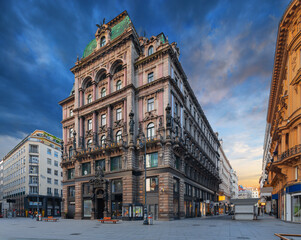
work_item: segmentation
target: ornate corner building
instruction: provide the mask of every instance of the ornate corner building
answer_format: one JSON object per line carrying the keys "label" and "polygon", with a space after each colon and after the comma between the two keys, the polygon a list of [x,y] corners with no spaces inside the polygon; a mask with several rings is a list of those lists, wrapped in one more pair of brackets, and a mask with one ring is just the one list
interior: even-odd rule
{"label": "ornate corner building", "polygon": [[283,220],[297,222],[301,222],[301,158],[300,160],[301,152],[301,0],[293,0],[286,10],[279,24],[273,71],[268,108],[266,134],[264,147],[263,174],[261,179],[264,187],[272,187],[271,206],[271,212]]}
{"label": "ornate corner building", "polygon": [[[87,45],[82,58],[77,61],[71,70],[75,78],[74,84],[70,96],[60,102],[63,112],[63,157],[61,165],[63,169],[63,206],[66,217],[78,219],[93,219],[105,217],[128,219],[142,219],[145,196],[148,210],[153,213],[155,219],[175,219],[213,214],[217,207],[217,196],[219,183],[218,168],[219,157],[218,152],[219,142],[191,88],[179,60],[179,49],[176,43],[170,43],[163,33],[149,39],[138,36],[126,10],[114,19],[97,27],[95,38]],[[143,172],[146,165],[146,180]]]}

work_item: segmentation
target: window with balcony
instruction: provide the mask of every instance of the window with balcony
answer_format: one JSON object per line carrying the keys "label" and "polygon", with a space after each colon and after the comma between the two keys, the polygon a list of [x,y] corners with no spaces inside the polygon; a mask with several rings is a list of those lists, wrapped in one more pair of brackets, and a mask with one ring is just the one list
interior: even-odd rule
{"label": "window with balcony", "polygon": [[121,80],[118,80],[116,84],[116,91],[120,90],[122,86],[122,84]]}
{"label": "window with balcony", "polygon": [[154,110],[154,98],[150,98],[149,100],[148,98],[147,107],[147,111],[149,112]]}
{"label": "window with balcony", "polygon": [[105,126],[106,124],[106,114],[102,114],[101,117],[101,126]]}
{"label": "window with balcony", "polygon": [[29,189],[30,194],[38,194],[38,187],[36,186],[30,186]]}
{"label": "window with balcony", "polygon": [[116,111],[116,120],[118,121],[122,119],[122,109],[120,108],[119,107]]}
{"label": "window with balcony", "polygon": [[116,135],[116,142],[119,143],[120,142],[122,138],[122,134],[121,130],[117,132]]}
{"label": "window with balcony", "polygon": [[88,104],[92,102],[92,95],[90,93],[87,98],[87,102]]}
{"label": "window with balcony", "polygon": [[91,163],[83,163],[82,166],[82,176],[88,175],[91,174]]}
{"label": "window with balcony", "polygon": [[146,154],[146,167],[148,168],[157,167],[158,165],[158,153],[156,152],[154,153]]}
{"label": "window with balcony", "polygon": [[88,130],[92,130],[92,119],[89,119],[87,123],[87,128]]}
{"label": "window with balcony", "polygon": [[119,157],[112,157],[111,160],[111,171],[115,171],[123,169],[122,168],[122,163],[121,156],[117,156]]}
{"label": "window with balcony", "polygon": [[152,55],[153,53],[153,46],[150,46],[148,49],[148,56]]}
{"label": "window with balcony", "polygon": [[148,82],[149,83],[153,81],[154,81],[154,75],[152,71],[151,73],[149,73],[147,78]]}
{"label": "window with balcony", "polygon": [[32,153],[38,153],[38,145],[32,145],[30,144],[29,148],[29,152]]}
{"label": "window with balcony", "polygon": [[106,88],[102,88],[101,91],[101,97],[105,97],[106,95]]}
{"label": "window with balcony", "polygon": [[153,124],[152,122],[148,124],[147,127],[147,138],[150,139],[154,138],[155,134],[155,130],[154,123]]}
{"label": "window with balcony", "polygon": [[158,192],[158,177],[150,177],[146,179],[146,191],[149,192]]}
{"label": "window with balcony", "polygon": [[30,155],[29,156],[29,163],[37,163],[35,164],[39,163],[39,159],[38,156]]}
{"label": "window with balcony", "polygon": [[100,43],[100,47],[101,47],[105,46],[106,42],[106,38],[103,36],[101,39]]}
{"label": "window with balcony", "polygon": [[30,176],[29,179],[29,184],[38,184],[38,177],[36,176]]}
{"label": "window with balcony", "polygon": [[68,171],[68,178],[69,180],[74,178],[75,174],[75,170],[73,167],[72,169],[68,169],[67,173]]}

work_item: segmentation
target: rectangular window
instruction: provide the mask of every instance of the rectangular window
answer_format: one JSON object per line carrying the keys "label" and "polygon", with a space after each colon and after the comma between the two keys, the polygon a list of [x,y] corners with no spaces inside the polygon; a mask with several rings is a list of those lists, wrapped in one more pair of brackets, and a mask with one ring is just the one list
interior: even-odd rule
{"label": "rectangular window", "polygon": [[30,155],[29,156],[29,163],[39,163],[39,159],[38,156]]}
{"label": "rectangular window", "polygon": [[58,176],[58,170],[54,170],[54,175]]}
{"label": "rectangular window", "polygon": [[112,193],[122,193],[122,180],[118,179],[120,180],[112,180]]}
{"label": "rectangular window", "polygon": [[51,159],[47,158],[47,164],[51,165]]}
{"label": "rectangular window", "polygon": [[175,103],[174,108],[174,115],[177,116],[178,116],[178,105],[179,104]]}
{"label": "rectangular window", "polygon": [[70,128],[69,131],[69,138],[72,138],[73,136],[73,128]]}
{"label": "rectangular window", "polygon": [[50,155],[51,155],[51,149],[47,148],[47,154]]}
{"label": "rectangular window", "polygon": [[92,119],[89,119],[88,122],[88,127],[87,125],[88,130],[92,130]]}
{"label": "rectangular window", "polygon": [[51,178],[47,178],[47,183],[49,184],[53,183],[52,182]]}
{"label": "rectangular window", "polygon": [[54,153],[54,157],[58,157],[58,152],[55,151]]}
{"label": "rectangular window", "polygon": [[73,179],[75,174],[75,170],[73,167],[72,169],[68,169],[68,179]]}
{"label": "rectangular window", "polygon": [[104,115],[101,115],[101,126],[105,126],[106,124],[106,114],[102,114]]}
{"label": "rectangular window", "polygon": [[47,173],[50,174],[51,174],[51,168],[47,168]]}
{"label": "rectangular window", "polygon": [[112,157],[111,160],[111,171],[115,171],[120,170],[122,169],[122,165],[121,158],[120,156],[116,157]]}
{"label": "rectangular window", "polygon": [[58,189],[54,188],[54,194],[55,196],[59,196]]}
{"label": "rectangular window", "polygon": [[148,83],[152,82],[154,80],[154,76],[153,72],[152,72],[148,74]]}
{"label": "rectangular window", "polygon": [[101,160],[97,160],[95,163],[95,170],[97,170],[97,167],[100,166],[104,172],[105,170],[105,159]]}
{"label": "rectangular window", "polygon": [[148,98],[147,110],[150,111],[154,110],[154,98],[150,98],[149,100]]}
{"label": "rectangular window", "polygon": [[151,178],[147,178],[146,181],[146,191],[149,192],[158,192],[158,177],[149,177]]}
{"label": "rectangular window", "polygon": [[180,164],[181,160],[180,162],[180,157],[176,156],[175,157],[175,168],[179,170],[180,170]]}
{"label": "rectangular window", "polygon": [[82,166],[82,176],[88,175],[91,174],[91,163],[83,163]]}
{"label": "rectangular window", "polygon": [[38,153],[38,145],[32,145],[30,144],[29,148],[29,152],[32,153]]}
{"label": "rectangular window", "polygon": [[32,184],[37,184],[38,182],[38,177],[34,176],[30,176],[29,179],[29,183]]}
{"label": "rectangular window", "polygon": [[48,195],[52,195],[52,193],[51,188],[48,187],[47,189],[47,193]]}
{"label": "rectangular window", "polygon": [[71,114],[69,114],[71,118],[73,115],[73,109],[70,109],[69,112]]}
{"label": "rectangular window", "polygon": [[122,109],[120,108],[116,110],[116,119],[117,121],[122,119]]}
{"label": "rectangular window", "polygon": [[70,186],[68,189],[68,196],[71,197],[75,197],[75,186]]}
{"label": "rectangular window", "polygon": [[54,184],[57,185],[58,185],[58,179],[54,179]]}
{"label": "rectangular window", "polygon": [[173,181],[173,190],[175,193],[179,193],[179,179],[174,178]]}
{"label": "rectangular window", "polygon": [[58,166],[58,161],[55,160],[54,162],[54,166]]}
{"label": "rectangular window", "polygon": [[155,153],[147,154],[146,155],[146,166],[147,168],[156,167],[158,166],[158,154],[156,151]]}

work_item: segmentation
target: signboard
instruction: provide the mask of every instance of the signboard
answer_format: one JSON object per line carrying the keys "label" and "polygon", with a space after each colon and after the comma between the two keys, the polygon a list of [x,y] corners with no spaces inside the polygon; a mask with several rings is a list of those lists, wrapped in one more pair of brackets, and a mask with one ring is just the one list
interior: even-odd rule
{"label": "signboard", "polygon": [[224,201],[225,200],[225,196],[218,196],[218,200],[220,201]]}
{"label": "signboard", "polygon": [[34,202],[30,201],[29,204],[29,205],[38,206],[36,205],[42,206],[42,202]]}

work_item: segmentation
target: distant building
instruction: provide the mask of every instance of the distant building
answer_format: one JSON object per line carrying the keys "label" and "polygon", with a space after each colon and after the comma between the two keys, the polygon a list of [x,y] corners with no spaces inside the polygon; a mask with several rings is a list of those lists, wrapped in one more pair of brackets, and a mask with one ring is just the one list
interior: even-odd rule
{"label": "distant building", "polygon": [[[266,135],[264,145],[263,168],[260,183],[262,188],[261,191],[265,195],[266,201],[272,201],[272,207],[271,212],[284,221],[301,222],[301,120],[301,80],[301,60],[300,56],[301,48],[301,0],[293,0],[286,9],[279,24],[274,61],[274,65],[268,105],[267,122]],[[269,188],[272,188],[272,196],[269,195]]]}
{"label": "distant building", "polygon": [[15,211],[17,216],[24,216],[32,212],[39,211],[45,216],[57,216],[61,215],[62,171],[60,167],[61,157],[61,140],[58,138],[44,131],[37,130],[25,138],[6,155],[3,159],[3,202],[11,201],[10,208],[9,208],[8,204],[1,210],[6,214],[8,210]]}
{"label": "distant building", "polygon": [[218,151],[220,156],[219,171],[219,175],[221,182],[219,185],[219,212],[220,214],[227,213],[229,210],[231,195],[232,180],[231,179],[231,169],[232,169],[231,165],[224,152],[223,147],[223,143],[221,139],[220,141],[220,146]]}
{"label": "distant building", "polygon": [[4,204],[3,201],[3,162],[4,161],[0,160],[0,214],[2,213],[2,209]]}
{"label": "distant building", "polygon": [[230,175],[231,181],[230,180],[231,185],[230,183],[230,188],[231,198],[238,198],[238,178],[236,174],[236,170],[235,172],[232,168],[230,171]]}
{"label": "distant building", "polygon": [[[218,171],[219,156],[218,151],[219,142],[196,97],[179,60],[180,51],[175,42],[170,43],[163,33],[148,38],[138,35],[128,14],[124,11],[112,20],[99,26],[92,41],[87,45],[82,58],[77,61],[71,70],[74,75],[74,85],[70,95],[59,103],[62,107],[63,115],[63,133],[64,149],[62,165],[64,176],[63,186],[64,202],[64,210],[69,218],[82,219],[94,219],[106,216],[123,219],[142,219],[144,206],[153,213],[154,218],[170,220],[216,213],[218,205],[217,200],[219,180]],[[100,185],[95,186],[96,178],[101,176]],[[144,161],[146,162],[146,180],[144,176]],[[104,174],[98,174],[101,168]]]}
{"label": "distant building", "polygon": [[239,186],[238,197],[239,199],[243,199],[252,198],[252,190],[249,188],[245,188],[241,186]]}

